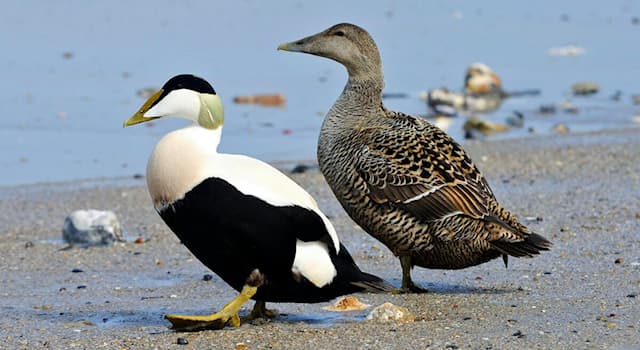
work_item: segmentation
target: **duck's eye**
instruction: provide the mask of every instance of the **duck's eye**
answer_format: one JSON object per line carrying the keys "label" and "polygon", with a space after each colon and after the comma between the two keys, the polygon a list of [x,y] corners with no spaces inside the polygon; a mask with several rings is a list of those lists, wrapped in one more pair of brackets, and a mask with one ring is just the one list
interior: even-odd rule
{"label": "duck's eye", "polygon": [[338,31],[334,32],[335,37],[336,36],[340,36],[341,37],[345,35],[346,34],[342,31]]}

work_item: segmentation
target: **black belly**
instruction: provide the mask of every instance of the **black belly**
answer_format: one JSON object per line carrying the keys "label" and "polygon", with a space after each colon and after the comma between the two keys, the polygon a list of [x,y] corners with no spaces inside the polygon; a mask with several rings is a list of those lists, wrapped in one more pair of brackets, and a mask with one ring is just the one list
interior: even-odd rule
{"label": "black belly", "polygon": [[256,197],[243,194],[225,180],[210,177],[195,187],[182,198],[160,212],[161,217],[187,248],[205,265],[218,275],[234,289],[240,291],[249,275],[254,269],[258,269],[265,277],[265,284],[259,288],[253,299],[258,300],[282,302],[319,302],[329,300],[337,296],[353,292],[359,289],[336,280],[330,285],[323,288],[318,288],[304,278],[295,278],[291,270],[295,253],[296,238],[300,237],[304,240],[328,239],[323,221],[317,214],[308,209],[297,206],[274,206]]}

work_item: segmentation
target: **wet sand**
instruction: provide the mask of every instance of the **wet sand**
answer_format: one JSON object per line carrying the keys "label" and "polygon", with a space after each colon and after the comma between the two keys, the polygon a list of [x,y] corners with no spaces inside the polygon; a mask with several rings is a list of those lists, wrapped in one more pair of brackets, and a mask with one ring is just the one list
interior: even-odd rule
{"label": "wet sand", "polygon": [[[640,348],[640,129],[622,131],[489,142],[472,142],[465,145],[487,177],[499,200],[521,218],[540,217],[527,225],[554,242],[553,249],[534,259],[512,259],[507,270],[500,259],[460,271],[414,269],[413,278],[432,292],[421,295],[356,295],[364,302],[375,306],[387,301],[407,307],[417,316],[416,322],[379,324],[363,321],[369,310],[339,314],[321,309],[325,304],[267,304],[283,314],[269,323],[243,324],[240,328],[179,334],[167,329],[164,313],[207,313],[220,307],[236,294],[216,276],[205,282],[202,277],[210,272],[183,247],[153,211],[142,179],[110,179],[0,188],[0,349],[171,349],[242,348],[241,343],[249,349],[339,349],[346,348],[391,349],[427,348],[498,349],[545,348],[563,349]],[[316,197],[321,207],[331,217],[341,237],[362,269],[399,284],[400,265],[388,250],[351,223],[316,170],[292,176]],[[75,249],[64,250],[60,239],[63,220],[72,210],[89,208],[115,210],[129,240],[107,248]],[[142,245],[132,242],[138,236],[147,240]],[[177,345],[178,337],[188,341],[188,345]],[[241,312],[247,313],[252,305],[248,303]]]}

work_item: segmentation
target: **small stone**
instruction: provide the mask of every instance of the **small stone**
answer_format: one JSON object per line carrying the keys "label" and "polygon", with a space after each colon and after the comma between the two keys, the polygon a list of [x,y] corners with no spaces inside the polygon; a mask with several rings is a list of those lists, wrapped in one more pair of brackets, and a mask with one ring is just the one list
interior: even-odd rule
{"label": "small stone", "polygon": [[634,298],[638,295],[636,294],[632,293],[625,296],[628,298]]}
{"label": "small stone", "polygon": [[78,284],[77,289],[85,289],[88,287],[85,285],[79,285]]}
{"label": "small stone", "polygon": [[622,258],[619,258],[615,259],[614,263],[616,264],[620,264],[624,263],[624,259]]}
{"label": "small stone", "polygon": [[326,310],[341,312],[359,310],[364,310],[371,306],[363,303],[355,297],[351,296],[347,296],[337,300],[335,304],[328,306],[322,308]]}
{"label": "small stone", "polygon": [[235,345],[235,350],[245,350],[249,349],[249,346],[247,344],[240,342]]}
{"label": "small stone", "polygon": [[137,237],[134,241],[135,244],[141,244],[145,242],[145,239],[141,237]]}
{"label": "small stone", "polygon": [[92,210],[78,210],[73,212],[65,219],[63,229],[63,238],[67,243],[86,247],[91,246],[103,246],[113,244],[116,240],[121,241],[122,239],[120,225],[116,215],[111,211],[104,211]]}
{"label": "small stone", "polygon": [[368,321],[383,322],[397,321],[400,322],[415,322],[415,317],[407,308],[395,305],[386,301],[385,303],[373,309],[366,318]]}
{"label": "small stone", "polygon": [[179,345],[185,345],[189,344],[188,340],[184,338],[180,337],[178,339],[177,337],[177,342],[175,342]]}
{"label": "small stone", "polygon": [[203,281],[211,281],[213,279],[213,275],[211,274],[204,274],[203,277]]}
{"label": "small stone", "polygon": [[30,241],[29,241],[25,243],[25,249],[32,248],[34,247],[34,243]]}
{"label": "small stone", "polygon": [[520,330],[517,331],[511,335],[514,336],[518,338],[522,338],[526,337],[526,334],[524,333]]}
{"label": "small stone", "polygon": [[78,268],[75,268],[70,272],[75,273],[80,273],[84,272],[83,270]]}

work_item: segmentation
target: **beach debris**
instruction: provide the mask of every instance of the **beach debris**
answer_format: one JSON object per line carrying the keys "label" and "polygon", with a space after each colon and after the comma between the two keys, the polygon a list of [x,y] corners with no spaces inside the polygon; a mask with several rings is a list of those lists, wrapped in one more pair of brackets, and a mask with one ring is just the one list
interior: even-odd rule
{"label": "beach debris", "polygon": [[65,51],[67,52],[63,52],[62,57],[67,60],[69,60],[73,58],[74,57],[74,53],[70,51]]}
{"label": "beach debris", "polygon": [[84,270],[77,268],[75,268],[70,272],[75,273],[83,273],[84,271]]}
{"label": "beach debris", "polygon": [[203,277],[203,281],[211,281],[213,279],[213,275],[211,274],[204,274]]}
{"label": "beach debris", "polygon": [[614,263],[617,264],[622,264],[624,263],[624,259],[622,258],[619,258],[615,259]]}
{"label": "beach debris", "polygon": [[286,99],[285,95],[278,93],[274,94],[266,94],[246,95],[242,95],[234,97],[233,101],[237,104],[255,104],[265,106],[270,106],[281,107],[286,104]]}
{"label": "beach debris", "polygon": [[510,128],[509,126],[496,123],[486,120],[476,116],[470,116],[463,126],[463,130],[465,131],[465,135],[471,135],[474,139],[474,133],[478,132],[485,136],[488,136],[497,132],[503,132],[509,130]]}
{"label": "beach debris", "polygon": [[507,117],[505,121],[508,126],[518,128],[522,128],[524,125],[524,116],[521,112],[517,111],[513,111],[513,113],[511,116]]}
{"label": "beach debris", "polygon": [[572,94],[578,96],[587,96],[595,94],[600,90],[600,88],[599,84],[592,82],[579,82],[574,84],[573,84],[571,88]]}
{"label": "beach debris", "polygon": [[366,318],[366,320],[370,321],[379,322],[388,322],[392,321],[405,322],[415,322],[415,316],[406,308],[401,306],[397,306],[389,302],[385,302],[372,310]]}
{"label": "beach debris", "polygon": [[567,125],[563,123],[557,123],[559,124],[555,124],[552,128],[552,131],[557,134],[567,134],[569,131],[569,129]]}
{"label": "beach debris", "polygon": [[250,347],[246,344],[242,342],[238,343],[237,343],[234,348],[236,350],[248,350],[249,348]]}
{"label": "beach debris", "polygon": [[586,53],[586,49],[576,45],[571,44],[557,47],[552,47],[547,50],[547,54],[551,56],[577,56],[582,55]]}
{"label": "beach debris", "polygon": [[188,340],[184,338],[180,337],[178,338],[177,339],[176,344],[179,345],[185,345],[189,344]]}
{"label": "beach debris", "polygon": [[111,211],[105,211],[91,209],[87,210],[77,210],[73,212],[65,219],[62,232],[64,241],[72,245],[79,245],[85,247],[110,245],[117,241],[122,241],[120,224],[115,213]]}
{"label": "beach debris", "polygon": [[141,244],[145,243],[145,239],[142,237],[138,237],[134,240],[134,244]]}
{"label": "beach debris", "polygon": [[347,296],[341,298],[336,301],[334,305],[327,306],[323,307],[324,310],[340,312],[352,311],[359,310],[364,310],[370,307],[372,305],[362,303],[360,300],[353,296]]}
{"label": "beach debris", "polygon": [[62,120],[67,118],[68,115],[67,112],[63,111],[59,111],[55,113],[57,118]]}
{"label": "beach debris", "polygon": [[632,103],[636,105],[640,105],[640,94],[635,94],[631,96]]}

